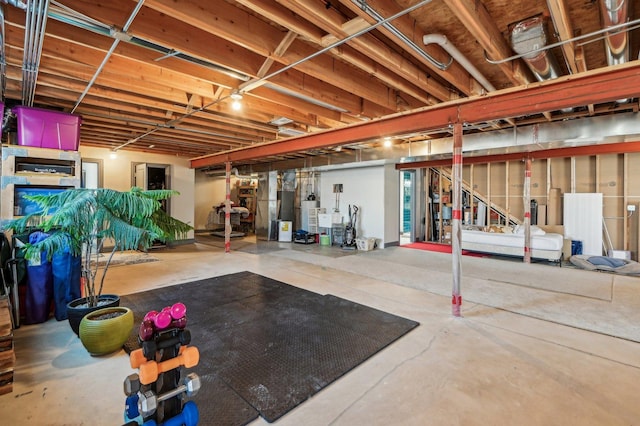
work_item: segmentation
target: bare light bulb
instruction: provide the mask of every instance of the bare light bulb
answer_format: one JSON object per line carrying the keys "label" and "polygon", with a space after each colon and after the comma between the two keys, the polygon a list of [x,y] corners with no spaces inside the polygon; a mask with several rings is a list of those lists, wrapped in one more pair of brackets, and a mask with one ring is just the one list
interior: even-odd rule
{"label": "bare light bulb", "polygon": [[234,91],[230,96],[233,101],[231,105],[231,106],[234,111],[238,111],[242,109],[242,105],[241,101],[243,97],[241,93]]}

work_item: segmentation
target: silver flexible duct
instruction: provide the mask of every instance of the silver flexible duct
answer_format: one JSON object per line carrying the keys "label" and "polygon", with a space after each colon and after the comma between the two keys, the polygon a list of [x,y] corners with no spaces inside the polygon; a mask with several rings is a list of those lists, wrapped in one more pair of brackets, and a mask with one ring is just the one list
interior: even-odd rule
{"label": "silver flexible duct", "polygon": [[537,50],[541,47],[547,45],[547,34],[543,17],[533,17],[520,22],[513,27],[511,34],[511,41],[512,47],[516,53],[521,54],[527,65],[534,74],[538,81],[544,81],[550,79],[554,79],[559,77],[559,67],[555,58],[551,53],[545,50],[541,51]]}
{"label": "silver flexible duct", "polygon": [[[623,30],[614,30],[606,33],[606,47],[607,59],[609,66],[615,65],[628,62],[629,51],[628,46],[628,32]],[[628,19],[627,7],[628,3],[626,0],[601,0],[600,4],[601,8],[601,14],[603,21],[603,27],[608,28],[618,24],[625,23]]]}

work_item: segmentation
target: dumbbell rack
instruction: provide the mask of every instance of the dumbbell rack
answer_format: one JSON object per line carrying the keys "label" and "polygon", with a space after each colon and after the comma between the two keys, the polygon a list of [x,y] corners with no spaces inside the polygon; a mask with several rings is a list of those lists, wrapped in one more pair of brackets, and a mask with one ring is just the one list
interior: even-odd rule
{"label": "dumbbell rack", "polygon": [[[174,304],[173,307],[168,307],[159,312],[153,311],[146,314],[141,324],[138,339],[140,348],[130,353],[130,366],[140,371],[125,378],[124,389],[126,397],[124,415],[125,425],[157,426],[161,424],[166,426],[181,425],[195,426],[199,419],[197,407],[193,401],[185,401],[190,393],[185,390],[187,382],[195,378],[199,382],[199,378],[194,373],[184,376],[183,370],[196,366],[199,361],[199,354],[196,347],[190,346],[191,338],[190,333],[186,326],[186,309],[183,304]],[[151,411],[146,402],[152,398],[154,407]],[[179,305],[177,315],[171,310]],[[171,317],[167,317],[166,313],[171,313]]]}

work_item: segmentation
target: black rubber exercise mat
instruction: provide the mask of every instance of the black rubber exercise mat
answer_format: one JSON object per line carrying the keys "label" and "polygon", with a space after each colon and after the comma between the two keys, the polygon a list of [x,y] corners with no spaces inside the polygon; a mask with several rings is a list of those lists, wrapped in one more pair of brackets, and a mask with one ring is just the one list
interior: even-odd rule
{"label": "black rubber exercise mat", "polygon": [[121,304],[134,310],[136,325],[125,348],[128,352],[139,347],[137,337],[138,325],[146,313],[179,302],[186,304],[188,324],[193,344],[200,350],[200,363],[191,370],[203,377],[203,387],[195,398],[201,417],[201,425],[243,425],[255,419],[259,415],[272,422],[418,325],[416,322],[331,295],[318,294],[249,272],[242,272],[148,291],[121,297]]}

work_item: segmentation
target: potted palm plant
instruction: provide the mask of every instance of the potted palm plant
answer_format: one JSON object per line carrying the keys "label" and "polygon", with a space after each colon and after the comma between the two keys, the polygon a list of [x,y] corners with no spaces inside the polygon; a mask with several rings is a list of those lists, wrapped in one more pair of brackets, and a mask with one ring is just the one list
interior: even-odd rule
{"label": "potted palm plant", "polygon": [[[84,290],[84,298],[71,301],[66,305],[71,328],[78,334],[80,322],[89,312],[106,307],[119,305],[119,296],[102,294],[106,274],[117,251],[134,250],[147,250],[155,241],[170,242],[185,235],[193,227],[168,215],[161,207],[161,201],[179,193],[172,190],[145,190],[135,187],[127,191],[118,191],[106,188],[94,189],[72,188],[55,194],[26,196],[40,207],[40,211],[15,219],[7,227],[18,234],[36,228],[49,236],[32,244],[25,244],[25,258],[29,260],[47,256],[50,260],[54,253],[68,250],[72,256],[81,256],[81,284]],[[113,243],[111,250],[104,254],[107,260],[100,262],[105,244]]]}

